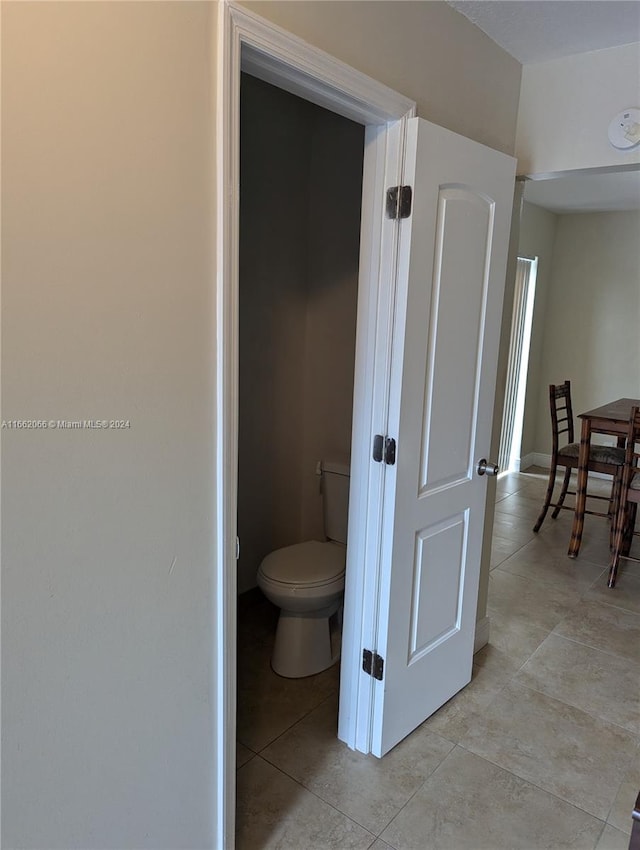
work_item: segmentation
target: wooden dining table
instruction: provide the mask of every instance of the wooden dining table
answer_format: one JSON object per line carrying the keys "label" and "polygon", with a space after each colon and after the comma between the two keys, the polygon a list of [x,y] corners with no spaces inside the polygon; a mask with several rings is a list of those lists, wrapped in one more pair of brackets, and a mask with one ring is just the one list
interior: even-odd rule
{"label": "wooden dining table", "polygon": [[611,435],[622,438],[627,434],[631,410],[633,406],[640,406],[640,399],[626,398],[621,398],[594,409],[579,414],[582,424],[577,476],[575,511],[568,557],[574,558],[578,555],[582,537],[586,504],[588,473],[588,464],[592,432]]}

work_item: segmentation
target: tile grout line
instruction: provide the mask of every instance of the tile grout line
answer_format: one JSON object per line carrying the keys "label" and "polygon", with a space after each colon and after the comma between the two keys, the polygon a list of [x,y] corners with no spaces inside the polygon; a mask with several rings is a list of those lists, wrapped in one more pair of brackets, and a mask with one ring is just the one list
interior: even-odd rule
{"label": "tile grout line", "polygon": [[[607,814],[606,824],[609,824],[609,818],[614,807],[616,802],[617,797],[621,789],[627,780],[628,772],[623,775],[617,787],[616,794],[611,805]],[[640,740],[632,757],[632,765],[634,759],[638,758],[640,754]],[[632,821],[631,813],[629,813],[629,820]],[[611,823],[612,828],[619,829],[618,827],[614,827]]]}
{"label": "tile grout line", "polygon": [[[625,727],[608,718],[604,718],[581,706],[563,699],[557,695],[525,683],[521,681],[514,682],[519,686],[540,694],[586,714],[594,720],[614,726],[618,729],[632,736],[636,741],[636,747],[640,746],[640,732],[636,732]],[[556,635],[559,638],[564,636]],[[586,647],[592,650],[593,647]]]}
{"label": "tile grout line", "polygon": [[601,822],[604,826],[607,822],[598,816],[579,806],[575,803],[543,787],[531,779],[526,778],[496,762],[485,755],[481,755],[459,743],[457,746],[461,749],[477,758],[482,759],[500,770],[513,776],[519,780],[528,784],[547,795],[548,795],[565,804],[571,806],[578,811],[585,814],[593,819]]}
{"label": "tile grout line", "polygon": [[560,627],[564,621],[562,621],[549,633],[551,634],[564,639],[593,650],[601,652],[607,656],[624,660],[632,664],[640,666],[640,661],[628,657],[612,651],[604,649],[600,646],[596,646],[574,637],[568,636],[556,631]]}
{"label": "tile grout line", "polygon": [[294,721],[285,729],[280,732],[276,737],[269,741],[256,752],[257,755],[263,756],[264,751],[281,739],[285,735],[295,728],[299,724],[310,716],[315,711],[323,705],[330,699],[334,697],[336,691],[332,691],[319,702]]}
{"label": "tile grout line", "polygon": [[359,828],[363,829],[373,837],[373,844],[379,836],[370,829],[359,822],[322,797],[302,782],[274,763],[267,757],[260,753],[255,756],[264,762],[292,781],[299,787],[314,797],[323,804],[327,806]]}
{"label": "tile grout line", "polygon": [[386,842],[394,850],[399,850],[394,845],[390,844],[388,840],[381,838],[383,832],[390,827],[392,823],[396,820],[414,798],[425,785],[438,771],[459,745],[444,736],[440,735],[438,736],[452,744],[451,749],[434,769],[415,790],[396,813],[391,818],[378,834],[378,838]]}

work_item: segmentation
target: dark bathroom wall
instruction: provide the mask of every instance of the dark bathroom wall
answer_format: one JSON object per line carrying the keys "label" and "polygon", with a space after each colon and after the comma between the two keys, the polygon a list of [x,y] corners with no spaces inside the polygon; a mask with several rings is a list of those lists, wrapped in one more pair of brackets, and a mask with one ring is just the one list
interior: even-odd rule
{"label": "dark bathroom wall", "polygon": [[259,561],[272,549],[322,535],[322,515],[316,461],[326,457],[345,459],[349,457],[354,363],[360,206],[364,128],[246,75],[242,78],[241,149],[240,330],[240,404],[238,520],[241,551],[238,580],[240,593],[254,586]]}

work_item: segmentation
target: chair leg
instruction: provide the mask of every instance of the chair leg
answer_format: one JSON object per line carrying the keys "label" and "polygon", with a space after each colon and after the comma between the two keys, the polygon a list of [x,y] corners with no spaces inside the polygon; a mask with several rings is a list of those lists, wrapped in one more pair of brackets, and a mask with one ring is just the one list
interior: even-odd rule
{"label": "chair leg", "polygon": [[538,532],[545,518],[552,499],[557,469],[557,464],[552,460],[547,489],[542,509],[533,530],[534,534]]}
{"label": "chair leg", "polygon": [[613,589],[615,585],[620,557],[620,553],[614,543],[614,550],[611,563],[608,579],[608,588]]}
{"label": "chair leg", "polygon": [[615,585],[620,558],[628,556],[632,544],[637,510],[637,504],[631,504],[627,503],[625,498],[625,502],[620,499],[616,516],[615,527],[615,540],[612,553],[612,557],[608,581],[608,586],[612,589]]}
{"label": "chair leg", "polygon": [[626,529],[626,537],[623,555],[629,555],[630,550],[633,543],[633,539],[635,531],[636,516],[638,504],[636,503],[631,503],[628,513],[628,523]]}
{"label": "chair leg", "polygon": [[567,493],[570,481],[571,470],[568,466],[565,470],[562,487],[558,499],[556,506],[552,514],[552,518],[555,519],[558,517],[560,511]]}
{"label": "chair leg", "polygon": [[622,555],[628,556],[630,551],[633,540],[634,521],[635,517],[631,508],[626,514],[626,521],[623,534]]}
{"label": "chair leg", "polygon": [[620,505],[615,520],[615,530],[613,551],[608,579],[608,588],[614,588],[616,580],[620,557],[622,553],[626,522],[626,511],[624,505]]}
{"label": "chair leg", "polygon": [[617,518],[621,488],[621,470],[619,470],[613,478],[609,506],[610,538],[609,546],[612,553],[614,550]]}

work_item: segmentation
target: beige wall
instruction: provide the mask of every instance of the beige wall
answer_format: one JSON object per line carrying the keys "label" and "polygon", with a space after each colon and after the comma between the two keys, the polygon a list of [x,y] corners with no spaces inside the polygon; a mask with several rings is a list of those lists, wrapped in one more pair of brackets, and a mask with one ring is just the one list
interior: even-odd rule
{"label": "beige wall", "polygon": [[364,131],[362,127],[330,113],[317,110],[313,126],[311,154],[309,224],[309,267],[307,297],[304,413],[304,439],[302,475],[302,498],[301,539],[323,539],[322,504],[315,469],[318,460],[323,459],[348,463],[350,458],[355,356]]}
{"label": "beige wall", "polygon": [[473,24],[441,0],[422,2],[399,0],[312,0],[292,1],[251,0],[243,5],[417,102],[419,116],[509,154],[514,154],[516,123],[522,66]]}
{"label": "beige wall", "polygon": [[2,430],[2,780],[3,848],[190,848],[211,846],[214,755],[211,692],[212,614],[212,350],[213,302],[210,204],[212,143],[210,6],[197,3],[2,3],[2,419],[127,419],[128,430]]}
{"label": "beige wall", "polygon": [[260,559],[273,549],[310,539],[323,539],[322,509],[315,463],[321,459],[349,459],[350,452],[364,128],[245,75],[242,88],[241,230],[240,273],[240,411],[238,524],[241,547],[238,577],[239,593],[254,586]]}
{"label": "beige wall", "polygon": [[[545,339],[547,305],[551,283],[553,253],[558,217],[553,213],[535,205],[525,202],[520,227],[519,247],[518,252],[520,256],[538,259],[535,296],[527,377],[527,390],[524,414],[521,450],[520,456],[523,458],[535,451],[537,429],[540,411],[548,411],[548,381],[541,373]],[[561,376],[553,381],[564,380]],[[551,425],[547,420],[547,429]]]}
{"label": "beige wall", "polygon": [[[212,674],[216,652],[212,596],[213,436],[214,221],[210,210],[215,156],[213,95],[215,58],[214,7],[206,3],[2,3],[3,418],[130,418],[131,428],[122,432],[2,432],[3,493],[3,845],[58,848],[151,848],[212,847],[215,816]],[[444,3],[290,3],[258,6],[258,10],[419,102],[420,115],[504,151],[513,152],[521,66]]]}
{"label": "beige wall", "polygon": [[557,217],[556,236],[544,315],[544,328],[540,348],[539,381],[536,401],[527,397],[527,410],[535,413],[535,451],[549,454],[551,449],[548,403],[548,384],[570,379],[572,383],[572,399],[575,414],[620,397],[640,397],[640,290],[638,274],[640,266],[640,212],[610,212],[603,213],[561,215]]}
{"label": "beige wall", "polygon": [[640,43],[579,54],[546,62],[523,66],[517,136],[518,174],[533,174],[640,162],[640,151],[621,152],[610,146],[607,135],[609,124],[616,114],[631,106],[637,106],[640,99]]}

